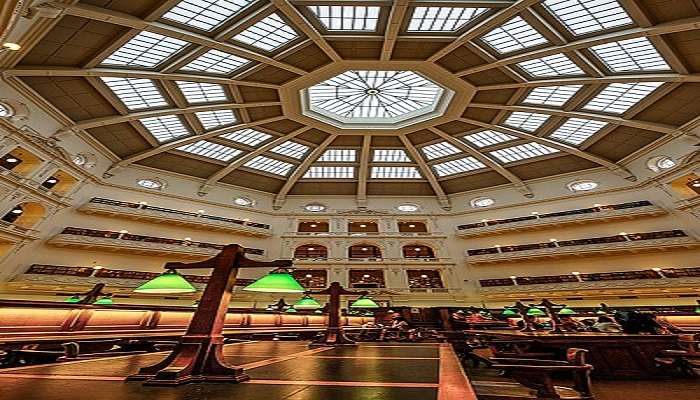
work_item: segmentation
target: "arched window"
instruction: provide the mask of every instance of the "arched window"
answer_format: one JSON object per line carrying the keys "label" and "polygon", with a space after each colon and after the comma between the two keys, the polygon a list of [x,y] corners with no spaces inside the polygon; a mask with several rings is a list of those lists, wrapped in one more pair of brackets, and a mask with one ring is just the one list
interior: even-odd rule
{"label": "arched window", "polygon": [[422,245],[406,245],[402,247],[403,251],[403,258],[435,258],[434,252],[432,248],[428,246]]}
{"label": "arched window", "polygon": [[359,245],[350,246],[348,250],[348,258],[380,258],[382,257],[380,248],[376,246],[372,245],[361,244]]}
{"label": "arched window", "polygon": [[313,244],[303,245],[296,248],[294,254],[294,258],[305,259],[310,259],[327,258],[328,254],[327,248],[325,246]]}
{"label": "arched window", "polygon": [[136,183],[140,186],[147,189],[156,190],[161,190],[166,186],[165,182],[159,179],[155,178],[142,178],[136,181]]}

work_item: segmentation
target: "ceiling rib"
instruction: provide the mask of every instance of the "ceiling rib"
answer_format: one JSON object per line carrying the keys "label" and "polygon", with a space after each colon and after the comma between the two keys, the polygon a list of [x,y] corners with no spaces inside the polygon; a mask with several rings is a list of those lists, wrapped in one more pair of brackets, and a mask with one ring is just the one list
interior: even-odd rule
{"label": "ceiling rib", "polygon": [[485,103],[470,103],[469,107],[484,109],[492,109],[502,111],[529,112],[565,117],[569,117],[595,120],[612,124],[626,126],[653,131],[666,134],[675,134],[678,128],[674,126],[663,124],[635,120],[631,120],[613,116],[579,111],[572,111],[532,106],[516,105],[509,105]]}
{"label": "ceiling rib", "polygon": [[204,196],[210,191],[217,182],[249,161],[256,157],[265,153],[283,143],[311,129],[311,127],[305,126],[286,135],[277,138],[238,158],[225,167],[208,177],[204,184],[202,184],[198,192],[198,196]]}
{"label": "ceiling rib", "polygon": [[286,200],[286,197],[289,192],[297,182],[304,174],[308,170],[309,166],[321,156],[325,150],[338,136],[337,134],[330,134],[323,142],[308,155],[300,165],[296,168],[275,197],[273,203],[273,208],[277,210],[283,206]]}
{"label": "ceiling rib", "polygon": [[479,86],[475,87],[477,91],[509,89],[527,87],[544,87],[549,86],[572,85],[602,84],[619,83],[656,82],[700,82],[700,74],[642,74],[618,76],[596,77],[585,77],[559,78],[551,80],[538,80],[519,83],[507,83]]}
{"label": "ceiling rib", "polygon": [[435,175],[431,169],[408,138],[404,135],[400,135],[399,138],[406,149],[410,156],[418,166],[422,174],[428,181],[437,197],[438,202],[443,209],[449,211],[452,207],[449,199],[445,193],[443,188],[439,183]]}
{"label": "ceiling rib", "polygon": [[356,200],[358,208],[364,209],[367,208],[367,184],[369,172],[369,168],[370,150],[372,138],[370,135],[364,135],[362,146],[360,153],[358,172],[358,186]]}
{"label": "ceiling rib", "polygon": [[441,130],[433,127],[434,128],[429,128],[432,132],[439,136],[462,151],[467,153],[490,168],[494,170],[511,182],[518,191],[524,196],[528,198],[534,197],[532,190],[517,176],[498,163],[471,146],[453,136],[448,134]]}
{"label": "ceiling rib", "polygon": [[126,14],[107,9],[84,4],[66,5],[58,3],[50,3],[63,9],[65,14],[95,20],[150,32],[186,41],[192,43],[227,52],[245,58],[273,66],[301,75],[305,75],[306,71],[255,52],[226,42],[221,42],[203,35],[157,22],[151,22]]}
{"label": "ceiling rib", "polygon": [[599,35],[570,42],[566,44],[551,46],[521,54],[500,59],[492,63],[473,67],[460,71],[455,74],[460,77],[503,66],[556,54],[574,51],[598,45],[629,39],[681,32],[698,29],[700,26],[700,17],[695,17],[664,23],[651,27],[637,27],[619,31],[606,33]]}
{"label": "ceiling rib", "polygon": [[380,60],[385,61],[390,60],[404,19],[408,8],[409,0],[395,0],[392,5],[387,26],[385,32],[383,44],[380,57]]}
{"label": "ceiling rib", "polygon": [[273,4],[292,22],[305,34],[333,61],[340,61],[343,59],[328,42],[323,37],[313,25],[287,0],[272,0]]}
{"label": "ceiling rib", "polygon": [[624,167],[606,159],[556,141],[538,136],[518,130],[476,120],[467,118],[459,118],[460,121],[475,125],[535,142],[549,147],[554,148],[566,153],[580,157],[607,168],[616,174],[630,181],[636,181],[637,177]]}

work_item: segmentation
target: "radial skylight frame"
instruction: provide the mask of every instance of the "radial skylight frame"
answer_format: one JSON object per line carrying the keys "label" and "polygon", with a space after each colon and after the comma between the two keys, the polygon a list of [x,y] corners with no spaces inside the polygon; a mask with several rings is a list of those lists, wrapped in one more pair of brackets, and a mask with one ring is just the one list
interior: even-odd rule
{"label": "radial skylight frame", "polygon": [[161,18],[194,28],[209,32],[214,30],[239,13],[249,5],[257,0],[182,0],[166,12]]}
{"label": "radial skylight frame", "polygon": [[160,143],[165,143],[175,139],[193,135],[177,115],[164,115],[166,116],[151,117],[139,119],[142,124],[153,137]]}
{"label": "radial skylight frame", "polygon": [[235,71],[251,63],[251,60],[246,59],[226,52],[215,49],[210,49],[193,60],[181,68],[181,70],[224,75],[230,75]]}
{"label": "radial skylight frame", "polygon": [[284,177],[288,176],[294,167],[294,164],[264,156],[257,156],[244,164],[244,166],[252,169]]}
{"label": "radial skylight frame", "polygon": [[175,148],[180,151],[216,160],[227,162],[243,153],[241,150],[204,140],[199,140],[199,141]]}
{"label": "radial skylight frame", "polygon": [[405,150],[401,149],[373,149],[372,162],[391,163],[408,163],[412,162],[411,158],[408,155]]}
{"label": "radial skylight frame", "polygon": [[317,162],[356,162],[357,158],[357,150],[353,149],[328,149],[318,158]]}
{"label": "radial skylight frame", "polygon": [[559,150],[536,142],[531,142],[514,146],[489,152],[490,156],[491,155],[503,163],[510,163],[535,158],[542,156],[559,153]]}
{"label": "radial skylight frame", "polygon": [[418,168],[411,166],[372,166],[370,172],[370,179],[421,179],[422,177]]}
{"label": "radial skylight frame", "polygon": [[152,32],[142,31],[109,55],[108,57],[101,61],[100,65],[110,66],[131,67],[156,68],[191,43],[182,40],[165,36]]}
{"label": "radial skylight frame", "polygon": [[495,145],[502,143],[508,142],[517,139],[517,137],[500,132],[492,130],[483,130],[478,132],[466,135],[463,137],[464,139],[480,148]]}
{"label": "radial skylight frame", "polygon": [[381,12],[381,7],[376,6],[328,5],[310,5],[306,7],[315,16],[326,30],[332,32],[344,31],[361,32],[376,32]]}
{"label": "radial skylight frame", "polygon": [[515,64],[521,69],[531,76],[545,78],[549,77],[572,76],[576,76],[585,75],[585,72],[566,55],[562,53],[559,53],[525,61]]}
{"label": "radial skylight frame", "polygon": [[210,83],[186,81],[176,81],[176,84],[188,103],[191,104],[214,103],[228,101],[229,99],[226,93],[223,85]]}
{"label": "radial skylight frame", "polygon": [[467,156],[459,159],[447,161],[433,165],[433,168],[438,176],[442,177],[478,170],[486,167],[487,166],[472,156]]}
{"label": "radial skylight frame", "polygon": [[410,33],[437,32],[457,32],[491,9],[487,8],[473,7],[452,7],[446,6],[444,7],[415,7],[409,20],[406,31]]}
{"label": "radial skylight frame", "polygon": [[590,47],[589,49],[611,72],[616,73],[670,71],[671,67],[658,50],[648,38],[644,37],[639,37]]}
{"label": "radial skylight frame", "polygon": [[237,41],[264,51],[273,52],[297,40],[300,36],[289,24],[276,13],[272,13],[234,36],[232,40]]}
{"label": "radial skylight frame", "polygon": [[454,92],[414,71],[406,70],[348,70],[301,91],[302,113],[319,120],[343,129],[393,129],[405,127],[443,114],[447,108]]}
{"label": "radial skylight frame", "polygon": [[609,124],[605,122],[594,120],[578,118],[570,118],[547,137],[566,143],[578,146],[597,133]]}
{"label": "radial skylight frame", "polygon": [[304,174],[302,179],[355,179],[355,167],[351,166],[310,166]]}
{"label": "radial skylight frame", "polygon": [[594,2],[585,0],[543,0],[543,6],[570,32],[576,36],[580,36],[627,26],[633,25],[634,22],[617,0],[598,0]]}
{"label": "radial skylight frame", "polygon": [[208,111],[196,112],[195,114],[199,120],[205,130],[208,130],[224,126],[232,125],[238,122],[238,118],[233,110],[218,110],[214,111]]}
{"label": "radial skylight frame", "polygon": [[548,106],[561,107],[573,97],[584,85],[562,85],[560,86],[550,86],[536,87],[532,89],[521,103],[528,104],[543,105]]}
{"label": "radial skylight frame", "polygon": [[548,43],[548,40],[538,31],[520,16],[516,16],[500,26],[488,32],[479,39],[500,54],[506,54],[542,45]]}
{"label": "radial skylight frame", "polygon": [[274,153],[290,157],[297,159],[301,159],[307,154],[310,149],[310,147],[303,144],[292,141],[287,141],[269,150]]}
{"label": "radial skylight frame", "polygon": [[256,146],[272,138],[272,135],[250,128],[245,128],[236,131],[221,135],[218,137],[238,143],[250,146]]}
{"label": "radial skylight frame", "polygon": [[460,153],[461,152],[458,148],[451,144],[445,141],[432,144],[420,148],[424,155],[427,160],[432,160]]}
{"label": "radial skylight frame", "polygon": [[587,110],[620,115],[624,113],[662,86],[664,82],[637,82],[635,83],[613,83],[608,85],[592,99],[582,107]]}
{"label": "radial skylight frame", "polygon": [[101,77],[100,79],[129,110],[137,110],[150,109],[167,106],[169,104],[153,80],[140,78],[118,77]]}
{"label": "radial skylight frame", "polygon": [[528,132],[535,132],[545,123],[550,119],[551,115],[545,114],[526,112],[512,112],[504,122],[504,125]]}

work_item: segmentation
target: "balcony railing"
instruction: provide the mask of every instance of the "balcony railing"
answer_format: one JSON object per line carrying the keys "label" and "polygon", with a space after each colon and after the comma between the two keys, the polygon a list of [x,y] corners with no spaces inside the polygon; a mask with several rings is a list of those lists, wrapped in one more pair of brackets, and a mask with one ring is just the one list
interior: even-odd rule
{"label": "balcony railing", "polygon": [[0,220],[0,230],[10,234],[14,236],[18,236],[27,239],[38,239],[39,235],[39,231],[27,228],[22,227],[9,222]]}
{"label": "balcony railing", "polygon": [[158,207],[140,203],[134,203],[94,197],[79,209],[87,213],[95,213],[142,219],[147,219],[162,223],[170,223],[194,226],[202,228],[242,233],[257,236],[272,236],[270,225],[237,219],[210,215],[201,213]]}
{"label": "balcony railing", "polygon": [[390,258],[372,257],[370,258],[295,258],[294,260],[295,264],[358,264],[362,263],[389,264],[454,264],[453,259],[449,258]]}
{"label": "balcony railing", "polygon": [[602,253],[620,251],[636,251],[648,248],[673,248],[684,247],[688,248],[700,246],[700,242],[688,237],[682,230],[669,230],[669,231],[623,234],[611,236],[561,241],[556,241],[510,246],[498,246],[486,248],[467,250],[468,262],[483,263],[524,259],[557,257],[582,253]]}
{"label": "balcony railing", "polygon": [[577,224],[634,217],[665,214],[666,211],[648,201],[633,202],[608,205],[549,213],[494,220],[490,220],[457,226],[457,236],[464,237],[472,237],[505,232],[541,228],[545,227],[572,224]]}
{"label": "balcony railing", "polygon": [[392,238],[411,237],[444,237],[447,235],[442,232],[288,232],[282,235],[284,237],[317,237],[321,238],[326,237],[388,237]]}
{"label": "balcony railing", "polygon": [[[58,246],[64,246],[88,248],[100,248],[108,250],[127,249],[138,252],[160,254],[176,253],[182,256],[212,256],[218,254],[225,245],[176,239],[137,235],[121,232],[87,229],[83,228],[67,227],[59,234],[50,239],[48,243]],[[246,248],[246,253],[254,255],[261,255],[265,253],[263,249]]]}

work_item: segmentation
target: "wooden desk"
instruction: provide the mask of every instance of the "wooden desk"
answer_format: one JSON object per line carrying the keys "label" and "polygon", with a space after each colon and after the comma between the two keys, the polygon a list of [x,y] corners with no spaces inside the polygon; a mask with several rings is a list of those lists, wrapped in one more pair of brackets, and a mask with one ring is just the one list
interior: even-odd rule
{"label": "wooden desk", "polygon": [[496,330],[492,331],[476,330],[469,330],[470,333],[501,340],[531,340],[535,341],[534,351],[547,351],[554,352],[563,357],[568,348],[582,348],[590,351],[587,358],[588,362],[594,366],[593,376],[600,378],[617,379],[645,379],[662,377],[664,373],[654,366],[654,359],[661,350],[677,348],[678,335],[639,335],[596,333],[554,334],[544,332],[534,332],[530,333],[515,331]]}

